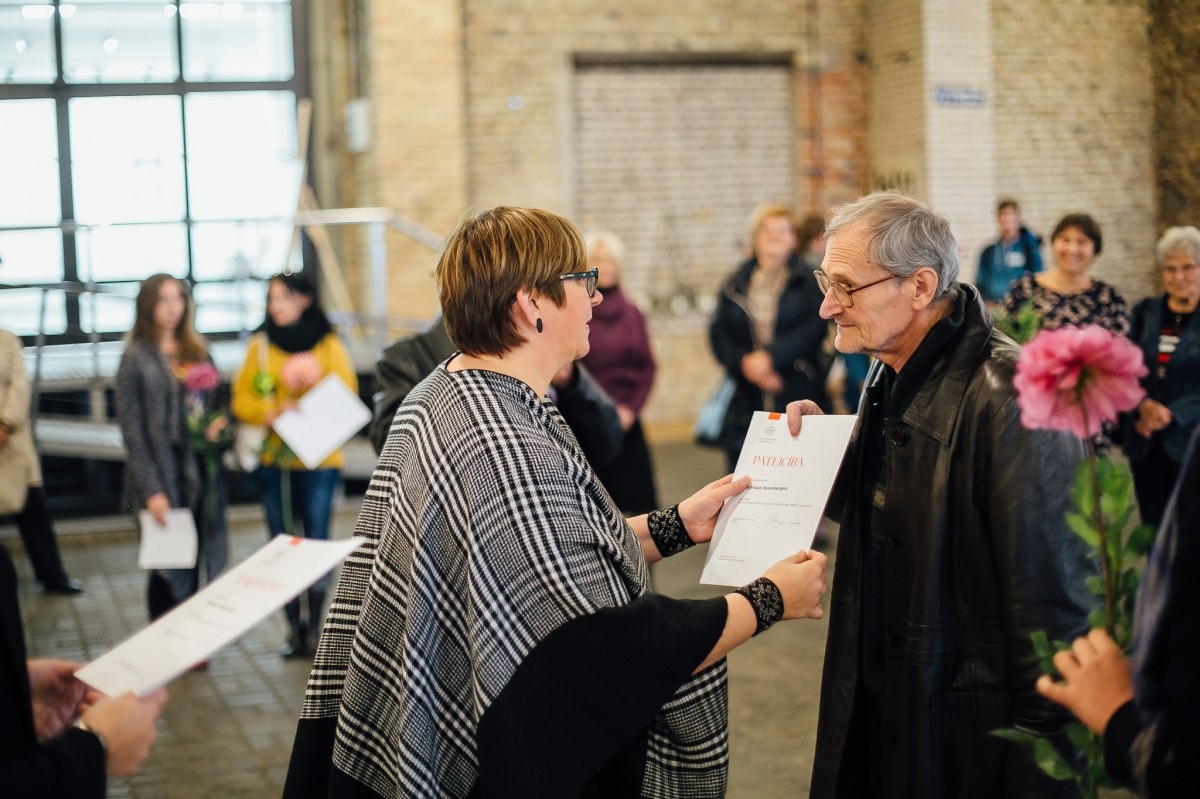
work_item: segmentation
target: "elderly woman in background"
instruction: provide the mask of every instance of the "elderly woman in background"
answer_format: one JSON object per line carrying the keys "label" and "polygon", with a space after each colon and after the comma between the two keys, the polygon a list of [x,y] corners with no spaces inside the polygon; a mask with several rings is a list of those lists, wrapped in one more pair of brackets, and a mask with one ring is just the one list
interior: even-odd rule
{"label": "elderly woman in background", "polygon": [[1189,227],[1169,227],[1156,245],[1156,255],[1166,290],[1164,294],[1142,300],[1133,310],[1130,338],[1140,347],[1149,373],[1140,381],[1147,394],[1135,411],[1126,417],[1123,446],[1131,464],[1142,521],[1156,527],[1160,522],[1192,432],[1200,419],[1200,320],[1196,313],[1200,297],[1200,229]]}
{"label": "elderly woman in background", "polygon": [[651,457],[639,417],[653,385],[656,367],[643,314],[625,295],[619,285],[620,267],[625,255],[624,243],[614,233],[602,231],[585,235],[589,266],[598,270],[598,285],[606,300],[594,308],[590,325],[590,349],[582,361],[615,403],[624,433],[620,450],[607,463],[592,463],[594,470],[616,504],[624,513],[632,515],[650,512],[658,507]]}
{"label": "elderly woman in background", "polygon": [[721,504],[747,487],[748,480],[719,479],[671,509],[624,520],[546,393],[556,371],[589,351],[589,320],[601,297],[578,232],[567,220],[541,210],[499,207],[463,221],[447,239],[436,272],[445,324],[459,351],[414,388],[400,407],[363,504],[356,533],[367,541],[345,564],[311,676],[284,791],[284,797],[496,796],[717,797],[725,793],[727,764],[726,653],[781,618],[819,617],[825,559],[818,553],[800,553],[771,567],[764,577],[724,598],[679,601],[651,593],[646,564],[710,539]]}
{"label": "elderly woman in background", "polygon": [[[189,378],[204,371],[215,377],[206,342],[194,329],[194,304],[185,283],[170,275],[159,273],[143,281],[136,299],[134,326],[128,334],[115,381],[116,410],[127,454],[126,497],[133,511],[148,510],[158,524],[165,524],[168,509],[189,508],[194,516],[207,579],[211,581],[224,569],[228,558],[226,515],[227,496],[224,480],[218,475],[213,485],[192,448],[187,427],[190,392],[200,403],[198,410],[206,414],[217,409],[216,388],[211,385],[188,392]],[[198,566],[190,569],[160,569],[149,571],[147,595],[149,616],[154,620],[194,593],[198,585]],[[206,433],[213,439],[226,419],[216,418]],[[216,502],[210,502],[209,492],[215,492]]]}
{"label": "elderly woman in background", "polygon": [[[1039,318],[1041,330],[1098,325],[1117,335],[1129,334],[1130,324],[1126,301],[1115,287],[1088,274],[1102,250],[1102,235],[1099,225],[1086,213],[1071,213],[1063,217],[1054,228],[1051,239],[1053,266],[1040,273],[1026,273],[1012,283],[1003,301],[1004,312],[1012,316],[1028,303]],[[1103,429],[1092,439],[1098,453],[1105,454],[1111,445],[1114,427],[1106,423]]]}
{"label": "elderly woman in background", "polygon": [[754,253],[723,283],[709,330],[711,348],[718,362],[738,385],[729,407],[721,440],[730,471],[735,467],[752,414],[757,410],[782,411],[788,402],[804,398],[815,400],[824,411],[832,410],[825,389],[826,369],[822,368],[822,349],[829,325],[818,315],[823,298],[810,266],[805,266],[796,253],[796,221],[787,206],[772,204],[759,207],[751,217],[750,236]]}

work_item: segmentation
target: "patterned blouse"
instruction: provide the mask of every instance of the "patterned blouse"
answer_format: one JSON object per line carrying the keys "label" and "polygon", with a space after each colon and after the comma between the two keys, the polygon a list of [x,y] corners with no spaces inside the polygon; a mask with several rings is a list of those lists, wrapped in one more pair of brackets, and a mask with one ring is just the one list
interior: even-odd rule
{"label": "patterned blouse", "polygon": [[[1130,330],[1130,318],[1126,302],[1116,287],[1095,278],[1087,289],[1074,293],[1061,293],[1039,285],[1034,274],[1025,274],[1011,284],[1003,302],[1005,312],[1011,315],[1030,302],[1040,321],[1040,328],[1050,330],[1072,326],[1100,325],[1116,335],[1127,336]],[[1105,455],[1109,451],[1117,426],[1106,421],[1100,432],[1092,438],[1093,446],[1098,454]]]}
{"label": "patterned blouse", "polygon": [[1131,328],[1127,304],[1120,292],[1110,284],[1094,279],[1090,287],[1080,292],[1065,294],[1038,285],[1034,274],[1025,274],[1011,284],[1003,302],[1006,313],[1015,314],[1025,303],[1030,303],[1040,319],[1042,329],[1056,329],[1067,326],[1079,327],[1092,324],[1100,325],[1117,335],[1126,336]]}

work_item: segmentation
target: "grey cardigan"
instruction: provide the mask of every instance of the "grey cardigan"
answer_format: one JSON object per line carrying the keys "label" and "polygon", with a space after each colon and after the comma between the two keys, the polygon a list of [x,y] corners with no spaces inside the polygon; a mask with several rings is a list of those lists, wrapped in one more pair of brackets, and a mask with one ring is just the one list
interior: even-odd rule
{"label": "grey cardigan", "polygon": [[130,342],[122,356],[116,378],[116,407],[127,455],[125,500],[133,513],[145,507],[147,499],[158,492],[165,492],[172,507],[190,507],[198,498],[200,483],[199,465],[188,444],[184,418],[183,389],[166,358],[157,347],[141,342]]}

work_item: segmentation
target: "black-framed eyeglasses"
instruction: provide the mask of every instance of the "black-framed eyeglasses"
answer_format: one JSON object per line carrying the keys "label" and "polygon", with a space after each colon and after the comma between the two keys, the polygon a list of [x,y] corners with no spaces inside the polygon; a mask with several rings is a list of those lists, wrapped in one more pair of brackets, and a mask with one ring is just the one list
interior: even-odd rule
{"label": "black-framed eyeglasses", "polygon": [[585,281],[585,288],[590,299],[594,297],[598,286],[598,268],[595,267],[586,271],[561,275],[559,280],[581,280]]}
{"label": "black-framed eyeglasses", "polygon": [[815,270],[814,275],[820,289],[824,295],[828,295],[831,289],[834,293],[835,299],[846,308],[852,307],[852,295],[858,292],[871,287],[902,276],[893,274],[858,287],[851,287],[841,283],[830,280],[822,270]]}

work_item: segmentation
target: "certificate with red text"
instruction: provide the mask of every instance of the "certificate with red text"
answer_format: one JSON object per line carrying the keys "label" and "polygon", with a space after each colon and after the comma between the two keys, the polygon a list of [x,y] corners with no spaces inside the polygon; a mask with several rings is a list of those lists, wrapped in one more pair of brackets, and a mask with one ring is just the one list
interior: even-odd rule
{"label": "certificate with red text", "polygon": [[854,415],[804,416],[800,434],[792,438],[783,414],[758,411],[753,416],[734,474],[751,476],[751,485],[745,492],[727,501],[720,513],[700,580],[704,584],[740,586],[753,581],[779,560],[811,546],[857,419]]}
{"label": "certificate with red text", "polygon": [[260,550],[164,616],[76,672],[75,677],[111,697],[131,691],[140,696],[154,691],[245,633],[334,568],[365,540],[361,538],[325,541],[278,535]]}

